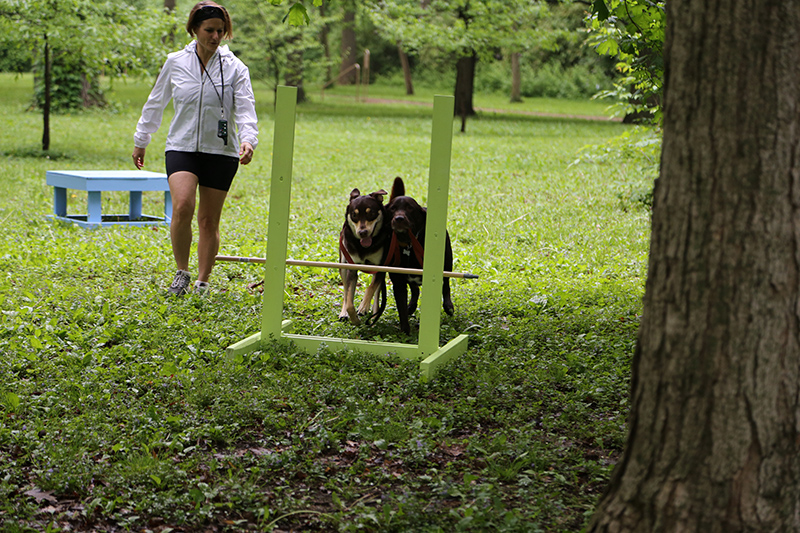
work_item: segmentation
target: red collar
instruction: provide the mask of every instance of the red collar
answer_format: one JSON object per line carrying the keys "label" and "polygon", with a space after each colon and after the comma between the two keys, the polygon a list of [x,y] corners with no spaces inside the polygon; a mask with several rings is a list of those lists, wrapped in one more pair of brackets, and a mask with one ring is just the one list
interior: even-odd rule
{"label": "red collar", "polygon": [[344,240],[343,233],[340,233],[339,248],[341,253],[344,257],[347,263],[353,264],[355,263],[351,256],[347,250],[344,244]]}
{"label": "red collar", "polygon": [[[401,263],[401,255],[400,244],[395,233],[393,231],[388,255],[384,263],[385,266],[399,266]],[[413,233],[409,231],[409,234],[411,242],[411,247],[418,262],[421,268],[423,266],[424,250],[422,246]]]}

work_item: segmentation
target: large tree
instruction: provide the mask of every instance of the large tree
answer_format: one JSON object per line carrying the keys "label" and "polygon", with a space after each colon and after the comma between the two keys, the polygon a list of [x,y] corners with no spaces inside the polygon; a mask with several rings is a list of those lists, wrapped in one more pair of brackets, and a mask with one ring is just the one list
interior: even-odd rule
{"label": "large tree", "polygon": [[690,532],[800,531],[800,194],[800,9],[794,3],[778,0],[671,0],[666,4],[665,91],[662,166],[655,190],[649,268],[639,339],[634,357],[628,442],[588,530],[592,532]]}

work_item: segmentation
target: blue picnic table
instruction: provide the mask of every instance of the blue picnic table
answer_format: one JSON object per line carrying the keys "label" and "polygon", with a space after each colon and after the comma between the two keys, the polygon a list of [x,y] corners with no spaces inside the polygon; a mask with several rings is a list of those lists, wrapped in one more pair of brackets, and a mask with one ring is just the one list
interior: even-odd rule
{"label": "blue picnic table", "polygon": [[[172,201],[166,174],[139,170],[54,170],[46,172],[46,184],[54,187],[54,205],[52,218],[75,223],[83,227],[93,227],[122,224],[133,225],[148,225],[169,223],[172,215]],[[102,191],[126,191],[130,193],[129,210],[128,214],[102,214]],[[164,191],[164,217],[142,214],[142,195],[143,191]],[[67,215],[67,189],[88,191],[87,214],[77,215]]]}

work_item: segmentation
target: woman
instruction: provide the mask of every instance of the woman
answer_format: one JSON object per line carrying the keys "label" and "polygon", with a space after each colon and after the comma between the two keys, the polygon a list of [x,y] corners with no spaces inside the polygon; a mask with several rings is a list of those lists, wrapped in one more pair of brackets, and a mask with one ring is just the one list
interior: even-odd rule
{"label": "woman", "polygon": [[166,168],[173,204],[170,234],[177,271],[168,292],[177,295],[186,294],[190,288],[189,258],[192,240],[192,226],[198,189],[198,273],[194,288],[197,293],[207,293],[209,279],[219,247],[219,224],[223,205],[239,164],[249,164],[257,144],[257,119],[248,67],[220,42],[232,36],[231,19],[224,7],[207,0],[194,5],[189,15],[186,30],[195,39],[181,51],[169,54],[145,105],[134,136],[133,162],[140,170],[144,165],[146,148],[161,122],[164,108],[172,99],[175,111],[166,142]]}

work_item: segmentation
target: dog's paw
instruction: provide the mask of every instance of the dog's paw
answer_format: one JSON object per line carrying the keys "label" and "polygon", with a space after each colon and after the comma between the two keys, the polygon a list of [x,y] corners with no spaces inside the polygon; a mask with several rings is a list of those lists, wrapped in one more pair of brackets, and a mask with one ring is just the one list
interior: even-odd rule
{"label": "dog's paw", "polygon": [[454,313],[454,306],[452,302],[444,302],[443,305],[444,311],[448,314],[446,315],[452,316]]}

